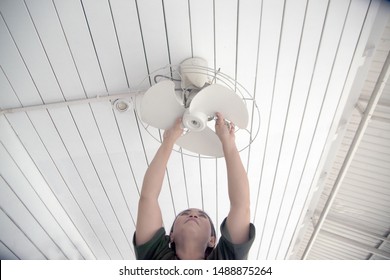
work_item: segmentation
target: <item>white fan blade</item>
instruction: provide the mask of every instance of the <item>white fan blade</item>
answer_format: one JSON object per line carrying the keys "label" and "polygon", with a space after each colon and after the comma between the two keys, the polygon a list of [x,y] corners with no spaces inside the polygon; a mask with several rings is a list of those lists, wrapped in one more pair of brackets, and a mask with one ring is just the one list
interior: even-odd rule
{"label": "white fan blade", "polygon": [[182,116],[185,110],[184,106],[180,103],[175,94],[175,85],[173,81],[168,80],[164,80],[149,88],[146,92],[142,98],[140,105],[140,113],[142,121],[154,127],[161,129],[166,129],[171,127],[174,123],[177,118]]}
{"label": "white fan blade", "polygon": [[232,122],[237,126],[241,128],[246,128],[248,123],[248,112],[245,104],[241,98],[232,90],[226,87],[217,84],[213,84],[200,91],[192,100],[189,108],[190,112],[200,112],[204,113],[209,116],[215,116],[216,112],[220,112],[224,117],[226,119]]}
{"label": "white fan blade", "polygon": [[222,145],[217,135],[213,130],[208,127],[199,132],[191,131],[184,135],[179,138],[176,142],[176,144],[187,150],[196,153],[208,156],[218,157],[222,157],[224,156],[223,152]]}

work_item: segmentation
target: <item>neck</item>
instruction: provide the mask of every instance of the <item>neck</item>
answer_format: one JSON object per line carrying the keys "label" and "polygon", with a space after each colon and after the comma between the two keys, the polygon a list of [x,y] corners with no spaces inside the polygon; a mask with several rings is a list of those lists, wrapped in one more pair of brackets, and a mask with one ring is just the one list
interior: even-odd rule
{"label": "neck", "polygon": [[199,260],[204,259],[205,252],[205,248],[202,247],[204,246],[199,246],[199,244],[196,244],[192,242],[184,244],[180,245],[176,244],[176,248],[176,255],[182,260]]}

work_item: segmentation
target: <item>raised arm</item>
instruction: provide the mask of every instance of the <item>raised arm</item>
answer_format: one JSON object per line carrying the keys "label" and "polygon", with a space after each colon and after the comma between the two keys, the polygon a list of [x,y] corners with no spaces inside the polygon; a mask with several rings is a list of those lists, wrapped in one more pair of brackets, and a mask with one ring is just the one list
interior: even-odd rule
{"label": "raised arm", "polygon": [[150,240],[153,236],[163,224],[161,211],[158,203],[158,199],[162,186],[167,164],[175,142],[179,138],[182,133],[181,123],[181,119],[177,119],[173,127],[165,131],[163,136],[163,140],[161,145],[145,173],[138,206],[138,213],[136,227],[136,237],[135,241],[137,245],[143,244]]}
{"label": "raised arm", "polygon": [[226,224],[232,242],[238,244],[242,243],[248,240],[249,236],[250,214],[250,206],[249,185],[248,178],[235,143],[235,129],[234,124],[226,125],[223,116],[219,113],[217,113],[217,118],[215,128],[216,128],[216,132],[222,144],[226,163],[228,180],[228,193],[230,201],[230,210],[227,219]]}

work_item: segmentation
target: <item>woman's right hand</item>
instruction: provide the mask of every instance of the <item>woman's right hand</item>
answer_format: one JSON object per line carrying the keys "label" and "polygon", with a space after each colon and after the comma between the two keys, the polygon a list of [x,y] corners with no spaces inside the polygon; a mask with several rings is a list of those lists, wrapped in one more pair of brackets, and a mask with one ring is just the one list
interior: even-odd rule
{"label": "woman's right hand", "polygon": [[215,125],[215,129],[216,133],[220,140],[223,145],[234,144],[235,142],[235,127],[233,123],[227,123],[221,113],[217,112],[216,115],[217,117]]}

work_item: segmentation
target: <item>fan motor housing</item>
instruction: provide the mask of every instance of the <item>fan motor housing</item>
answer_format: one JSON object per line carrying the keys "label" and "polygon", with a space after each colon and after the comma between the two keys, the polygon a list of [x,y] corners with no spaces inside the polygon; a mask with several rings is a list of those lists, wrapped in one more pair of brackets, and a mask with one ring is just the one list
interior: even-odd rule
{"label": "fan motor housing", "polygon": [[189,88],[193,87],[197,88],[201,88],[208,82],[207,73],[207,61],[201,58],[191,58],[187,59],[181,63],[180,68],[181,66],[182,88]]}

